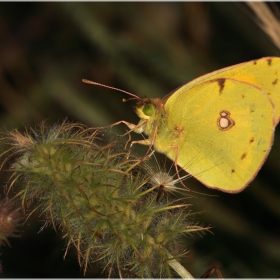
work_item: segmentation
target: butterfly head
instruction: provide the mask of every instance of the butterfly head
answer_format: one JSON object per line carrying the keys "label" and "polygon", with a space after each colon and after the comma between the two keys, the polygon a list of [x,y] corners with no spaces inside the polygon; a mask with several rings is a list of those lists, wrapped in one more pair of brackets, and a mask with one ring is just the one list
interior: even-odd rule
{"label": "butterfly head", "polygon": [[163,105],[160,99],[158,98],[154,99],[146,98],[145,98],[140,101],[137,104],[135,108],[136,114],[142,119],[148,119],[153,118],[156,114],[156,113],[162,109]]}

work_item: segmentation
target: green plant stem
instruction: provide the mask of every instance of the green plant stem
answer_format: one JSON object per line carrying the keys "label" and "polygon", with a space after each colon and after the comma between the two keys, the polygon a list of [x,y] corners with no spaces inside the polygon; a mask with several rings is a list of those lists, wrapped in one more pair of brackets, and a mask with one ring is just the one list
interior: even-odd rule
{"label": "green plant stem", "polygon": [[[159,247],[162,249],[164,249],[167,254],[168,258],[170,258],[171,259],[167,261],[168,265],[180,276],[184,279],[195,279],[180,263],[180,262],[173,257],[166,249],[160,246],[156,246]],[[153,240],[152,236],[151,239],[152,240]],[[156,244],[152,241],[154,244],[154,245]]]}
{"label": "green plant stem", "polygon": [[169,252],[167,252],[168,256],[173,259],[168,261],[168,264],[172,267],[174,271],[184,279],[194,279],[194,278],[180,263],[175,259],[173,257]]}

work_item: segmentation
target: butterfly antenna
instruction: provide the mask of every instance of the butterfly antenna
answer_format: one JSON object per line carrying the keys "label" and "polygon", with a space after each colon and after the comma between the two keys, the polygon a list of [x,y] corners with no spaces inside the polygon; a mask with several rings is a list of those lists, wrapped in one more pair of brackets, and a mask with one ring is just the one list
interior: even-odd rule
{"label": "butterfly antenna", "polygon": [[141,100],[138,96],[137,98],[131,97],[133,98],[127,98],[129,99],[124,98],[123,97],[122,102],[127,102],[133,100]]}
{"label": "butterfly antenna", "polygon": [[88,84],[99,86],[107,88],[121,92],[125,93],[133,97],[134,98],[124,99],[123,102],[130,100],[137,99],[135,100],[140,100],[142,99],[137,96],[131,93],[124,90],[113,87],[99,83],[85,79],[82,79],[82,82]]}

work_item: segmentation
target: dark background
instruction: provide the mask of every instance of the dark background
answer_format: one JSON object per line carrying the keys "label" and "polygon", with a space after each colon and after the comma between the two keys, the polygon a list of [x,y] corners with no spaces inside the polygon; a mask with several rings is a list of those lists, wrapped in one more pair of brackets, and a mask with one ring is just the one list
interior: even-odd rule
{"label": "dark background", "polygon": [[[270,39],[254,22],[245,3],[151,3],[147,2],[133,3],[0,3],[0,130],[5,131],[14,128],[23,131],[25,124],[35,127],[45,119],[50,124],[60,122],[66,117],[71,121],[78,121],[91,126],[104,126],[122,120],[137,123],[138,119],[133,110],[133,102],[122,103],[122,98],[128,98],[123,93],[84,84],[80,81],[85,78],[129,91],[141,97],[163,97],[172,90],[198,76],[223,67],[266,56],[279,56],[280,52]],[[271,153],[256,179],[242,193],[233,195],[207,189],[194,180],[189,180],[185,183],[193,190],[214,196],[199,195],[194,199],[186,202],[193,204],[194,211],[207,211],[199,216],[201,224],[213,226],[212,234],[188,240],[189,253],[184,264],[195,277],[199,277],[214,264],[219,266],[224,277],[257,277],[274,278],[280,276],[280,160],[280,131],[278,126]],[[61,235],[50,228],[38,233],[43,223],[40,217],[33,215],[21,229],[21,238],[11,238],[11,247],[0,247],[3,272],[0,277],[82,277],[83,273],[78,267],[75,251],[71,250],[63,261],[65,243]],[[93,266],[86,276],[100,276],[98,266]],[[117,126],[115,132],[125,132],[125,126]],[[1,174],[1,179],[5,187],[6,174]],[[146,150],[138,147],[140,153]]]}

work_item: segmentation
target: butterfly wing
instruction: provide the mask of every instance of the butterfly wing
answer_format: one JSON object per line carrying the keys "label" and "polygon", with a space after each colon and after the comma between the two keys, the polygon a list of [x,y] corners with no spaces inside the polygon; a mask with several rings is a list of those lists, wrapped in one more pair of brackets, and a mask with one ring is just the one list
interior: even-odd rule
{"label": "butterfly wing", "polygon": [[280,117],[280,57],[266,57],[260,59],[247,62],[239,64],[218,70],[200,77],[184,85],[175,92],[170,96],[166,103],[167,110],[171,103],[172,105],[172,100],[177,98],[180,94],[185,94],[187,90],[200,83],[202,83],[212,79],[225,78],[229,78],[248,83],[258,87],[269,95],[274,105],[275,109],[275,113],[276,125],[279,121]]}
{"label": "butterfly wing", "polygon": [[221,78],[206,81],[195,85],[190,88],[186,87],[180,89],[167,102],[165,107],[167,118],[166,123],[160,126],[154,144],[155,149],[164,153],[184,169],[210,188],[215,188],[227,192],[239,192],[255,177],[267,156],[273,141],[275,122],[274,106],[267,94],[259,88],[249,83],[227,78]]}

